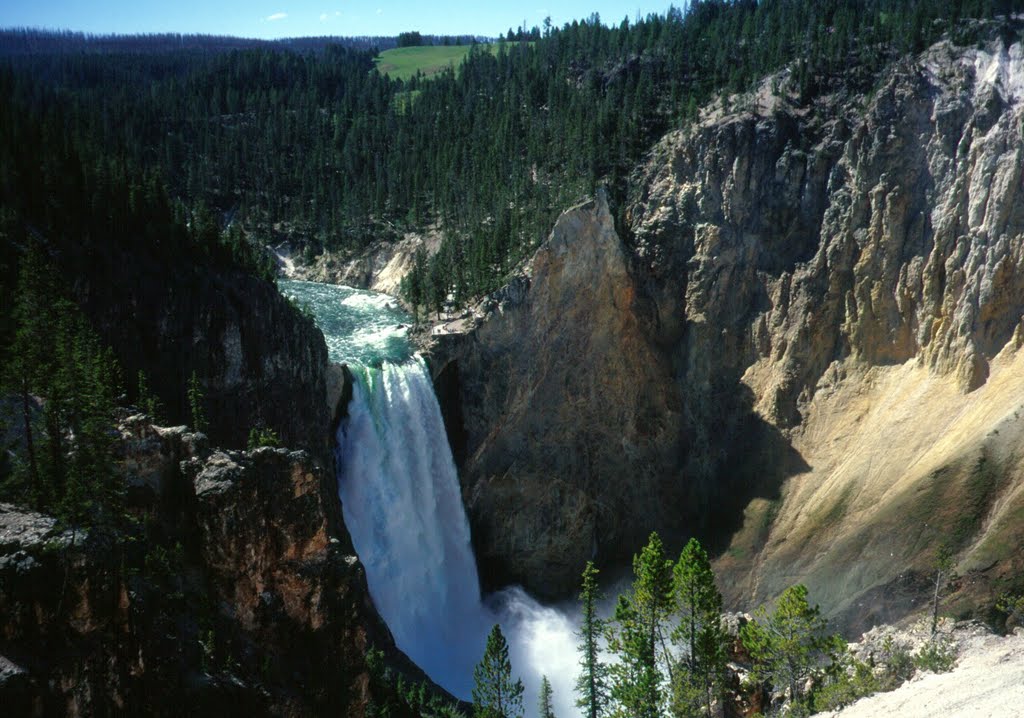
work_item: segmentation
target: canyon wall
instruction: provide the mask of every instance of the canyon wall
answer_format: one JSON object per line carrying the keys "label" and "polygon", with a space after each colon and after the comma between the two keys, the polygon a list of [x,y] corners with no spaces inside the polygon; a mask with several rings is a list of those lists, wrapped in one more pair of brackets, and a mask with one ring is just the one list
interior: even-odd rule
{"label": "canyon wall", "polygon": [[320,330],[269,283],[238,270],[214,268],[182,262],[172,273],[155,258],[141,251],[121,252],[115,247],[100,247],[110,255],[89,263],[70,250],[60,257],[77,281],[71,291],[107,345],[111,345],[124,372],[126,385],[134,386],[137,371],[143,370],[153,391],[160,397],[169,422],[191,422],[186,390],[193,371],[200,382],[209,437],[218,445],[242,449],[253,426],[271,427],[285,445],[312,451],[322,460],[328,460],[330,415],[333,410],[326,402],[327,349]]}
{"label": "canyon wall", "polygon": [[564,595],[572,590],[582,563],[597,553],[627,556],[616,548],[634,546],[646,537],[645,527],[633,519],[640,513],[654,526],[669,527],[676,523],[670,512],[683,499],[672,469],[681,444],[678,393],[670,365],[650,340],[649,316],[638,310],[636,285],[627,268],[628,257],[602,195],[563,214],[548,239],[525,268],[521,277],[487,302],[483,321],[471,334],[437,334],[433,362],[443,399],[445,385],[458,391],[457,408],[466,436],[453,437],[453,451],[461,458],[465,501],[485,584],[494,587],[517,581],[546,596]]}
{"label": "canyon wall", "polygon": [[386,699],[366,656],[371,648],[381,650],[385,661],[414,681],[426,679],[397,650],[370,600],[363,570],[342,522],[334,475],[308,453],[266,448],[243,453],[210,448],[203,436],[177,428],[155,427],[141,414],[122,421],[118,461],[127,485],[130,511],[147,519],[121,533],[98,528],[76,533],[62,529],[52,517],[0,503],[0,613],[5,617],[0,635],[0,694],[6,707],[19,715],[179,715],[184,705],[192,715],[362,715],[371,701]]}
{"label": "canyon wall", "polygon": [[[362,715],[374,704],[405,716],[408,706],[393,684],[400,675],[409,687],[427,682],[426,696],[444,695],[398,650],[371,602],[363,570],[343,523],[332,454],[332,416],[344,398],[345,381],[339,367],[329,367],[324,337],[312,320],[279,293],[272,284],[195,252],[176,258],[171,272],[167,248],[159,245],[74,242],[63,236],[46,246],[57,270],[72,283],[67,289],[124,368],[124,384],[132,391],[138,370],[144,371],[166,418],[180,423],[192,419],[186,390],[193,372],[199,381],[208,429],[204,434],[155,426],[146,416],[124,417],[117,449],[132,520],[75,533],[64,530],[53,517],[4,503],[0,507],[0,701],[19,715],[179,714],[185,704],[194,715]],[[262,426],[274,430],[282,443],[302,450],[266,449],[243,452],[250,429]]]}
{"label": "canyon wall", "polygon": [[[1020,570],[1024,495],[1018,452],[1024,396],[1016,353],[1024,337],[1024,184],[1024,61],[1020,43],[993,42],[981,49],[940,44],[889,69],[868,93],[842,89],[801,105],[784,75],[766,80],[759,91],[708,107],[696,123],[665,136],[636,174],[621,241],[601,201],[569,211],[518,279],[491,300],[467,334],[436,337],[433,363],[461,451],[464,490],[484,568],[545,593],[563,593],[591,554],[608,566],[637,549],[646,530],[667,530],[671,546],[695,532],[715,547],[727,599],[736,606],[767,599],[798,580],[850,628],[918,606],[937,548],[947,544],[958,558],[964,604],[981,603]],[[567,560],[533,566],[554,545]]]}
{"label": "canyon wall", "polygon": [[376,240],[357,253],[337,253],[325,250],[310,261],[295,261],[290,257],[280,254],[282,272],[291,279],[332,283],[380,292],[399,297],[401,281],[413,268],[417,252],[422,251],[425,257],[431,257],[440,249],[441,235],[436,227],[421,233],[407,232],[399,238]]}

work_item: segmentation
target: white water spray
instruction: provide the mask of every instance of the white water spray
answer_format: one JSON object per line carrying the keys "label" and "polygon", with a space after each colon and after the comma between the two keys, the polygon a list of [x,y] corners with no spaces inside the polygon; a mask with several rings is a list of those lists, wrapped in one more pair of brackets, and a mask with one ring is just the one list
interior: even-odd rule
{"label": "white water spray", "polygon": [[433,387],[421,358],[398,365],[384,363],[380,369],[354,367],[355,384],[347,418],[340,425],[337,437],[339,488],[345,520],[366,570],[371,596],[400,648],[436,681],[459,697],[470,699],[474,667],[482,656],[490,626],[500,622],[509,643],[514,674],[521,676],[526,686],[525,715],[535,715],[541,674],[552,682],[556,713],[564,718],[579,715],[574,703],[574,682],[578,671],[573,622],[565,612],[540,605],[521,589],[513,586],[491,597],[486,607],[481,600],[477,570],[456,471]]}

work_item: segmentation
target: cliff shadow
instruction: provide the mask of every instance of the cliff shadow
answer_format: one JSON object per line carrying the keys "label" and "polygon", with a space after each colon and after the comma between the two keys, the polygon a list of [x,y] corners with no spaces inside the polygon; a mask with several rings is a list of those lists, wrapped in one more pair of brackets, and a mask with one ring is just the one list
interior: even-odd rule
{"label": "cliff shadow", "polygon": [[698,534],[704,537],[710,553],[719,555],[728,549],[734,536],[744,528],[745,512],[754,499],[763,499],[769,503],[755,530],[758,550],[767,537],[785,482],[793,476],[810,471],[811,467],[782,431],[754,412],[754,394],[746,385],[737,382],[738,411],[730,429],[723,437],[721,448],[723,458],[711,488],[706,507],[698,522]]}
{"label": "cliff shadow", "polygon": [[463,467],[467,452],[467,437],[462,408],[462,396],[458,360],[453,358],[437,369],[431,364],[434,387],[453,458],[457,467]]}

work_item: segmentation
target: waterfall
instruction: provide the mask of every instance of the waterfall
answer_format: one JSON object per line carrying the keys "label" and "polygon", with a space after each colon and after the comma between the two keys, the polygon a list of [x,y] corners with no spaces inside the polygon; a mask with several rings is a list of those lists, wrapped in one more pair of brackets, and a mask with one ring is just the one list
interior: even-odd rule
{"label": "waterfall", "polygon": [[401,365],[385,364],[379,369],[357,367],[348,417],[338,429],[339,488],[345,520],[365,566],[371,595],[399,646],[434,679],[462,696],[471,682],[473,662],[479,658],[465,637],[481,633],[479,581],[456,472],[430,379],[420,358]]}
{"label": "waterfall", "polygon": [[339,426],[336,445],[339,489],[345,521],[366,571],[371,597],[394,637],[397,645],[435,681],[462,699],[470,699],[474,668],[484,653],[487,631],[498,621],[509,643],[513,674],[522,678],[526,688],[524,706],[527,717],[535,714],[541,674],[552,682],[556,714],[564,718],[579,715],[575,706],[574,683],[578,670],[574,631],[575,605],[564,610],[540,605],[519,587],[508,588],[483,600],[458,480],[433,386],[423,360],[415,355],[407,336],[408,317],[391,297],[355,288],[281,279],[278,286],[299,304],[310,306],[323,333],[331,360],[348,364],[355,380],[347,417]]}
{"label": "waterfall", "polygon": [[339,488],[345,521],[366,570],[371,597],[395,638],[396,644],[434,680],[460,698],[470,698],[474,667],[482,656],[489,627],[498,621],[509,642],[514,674],[521,676],[527,689],[524,704],[527,715],[534,715],[541,674],[547,675],[554,688],[556,713],[564,718],[579,714],[574,705],[574,678],[578,670],[573,623],[566,612],[542,606],[517,587],[504,590],[482,602],[467,518],[463,507],[458,479],[433,386],[423,360],[417,356],[401,364],[383,363],[380,368],[352,367],[355,380],[347,417],[338,428],[337,440]]}

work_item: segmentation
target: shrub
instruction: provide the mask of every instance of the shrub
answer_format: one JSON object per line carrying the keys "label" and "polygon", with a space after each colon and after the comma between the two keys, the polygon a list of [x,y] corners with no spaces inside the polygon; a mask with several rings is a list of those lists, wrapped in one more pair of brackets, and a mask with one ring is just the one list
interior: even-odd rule
{"label": "shrub", "polygon": [[881,682],[874,674],[868,664],[851,657],[850,661],[845,670],[841,671],[827,684],[817,690],[813,698],[813,706],[815,711],[830,711],[837,710],[850,704],[863,697],[868,696],[880,691],[882,686]]}
{"label": "shrub", "polygon": [[936,673],[943,673],[951,671],[956,663],[957,653],[955,645],[948,641],[931,641],[921,648],[913,660],[914,666],[920,670],[924,670]]}
{"label": "shrub", "polygon": [[262,447],[272,447],[276,448],[280,446],[280,439],[274,430],[267,427],[253,427],[250,431],[248,436],[247,447],[249,451]]}
{"label": "shrub", "polygon": [[1004,593],[998,598],[995,608],[1005,616],[1005,623],[1007,628],[1013,625],[1017,625],[1024,624],[1024,593],[1018,594]]}
{"label": "shrub", "polygon": [[881,660],[886,669],[882,678],[880,690],[886,691],[895,689],[914,675],[916,669],[913,658],[904,647],[896,644],[890,635],[883,642]]}

